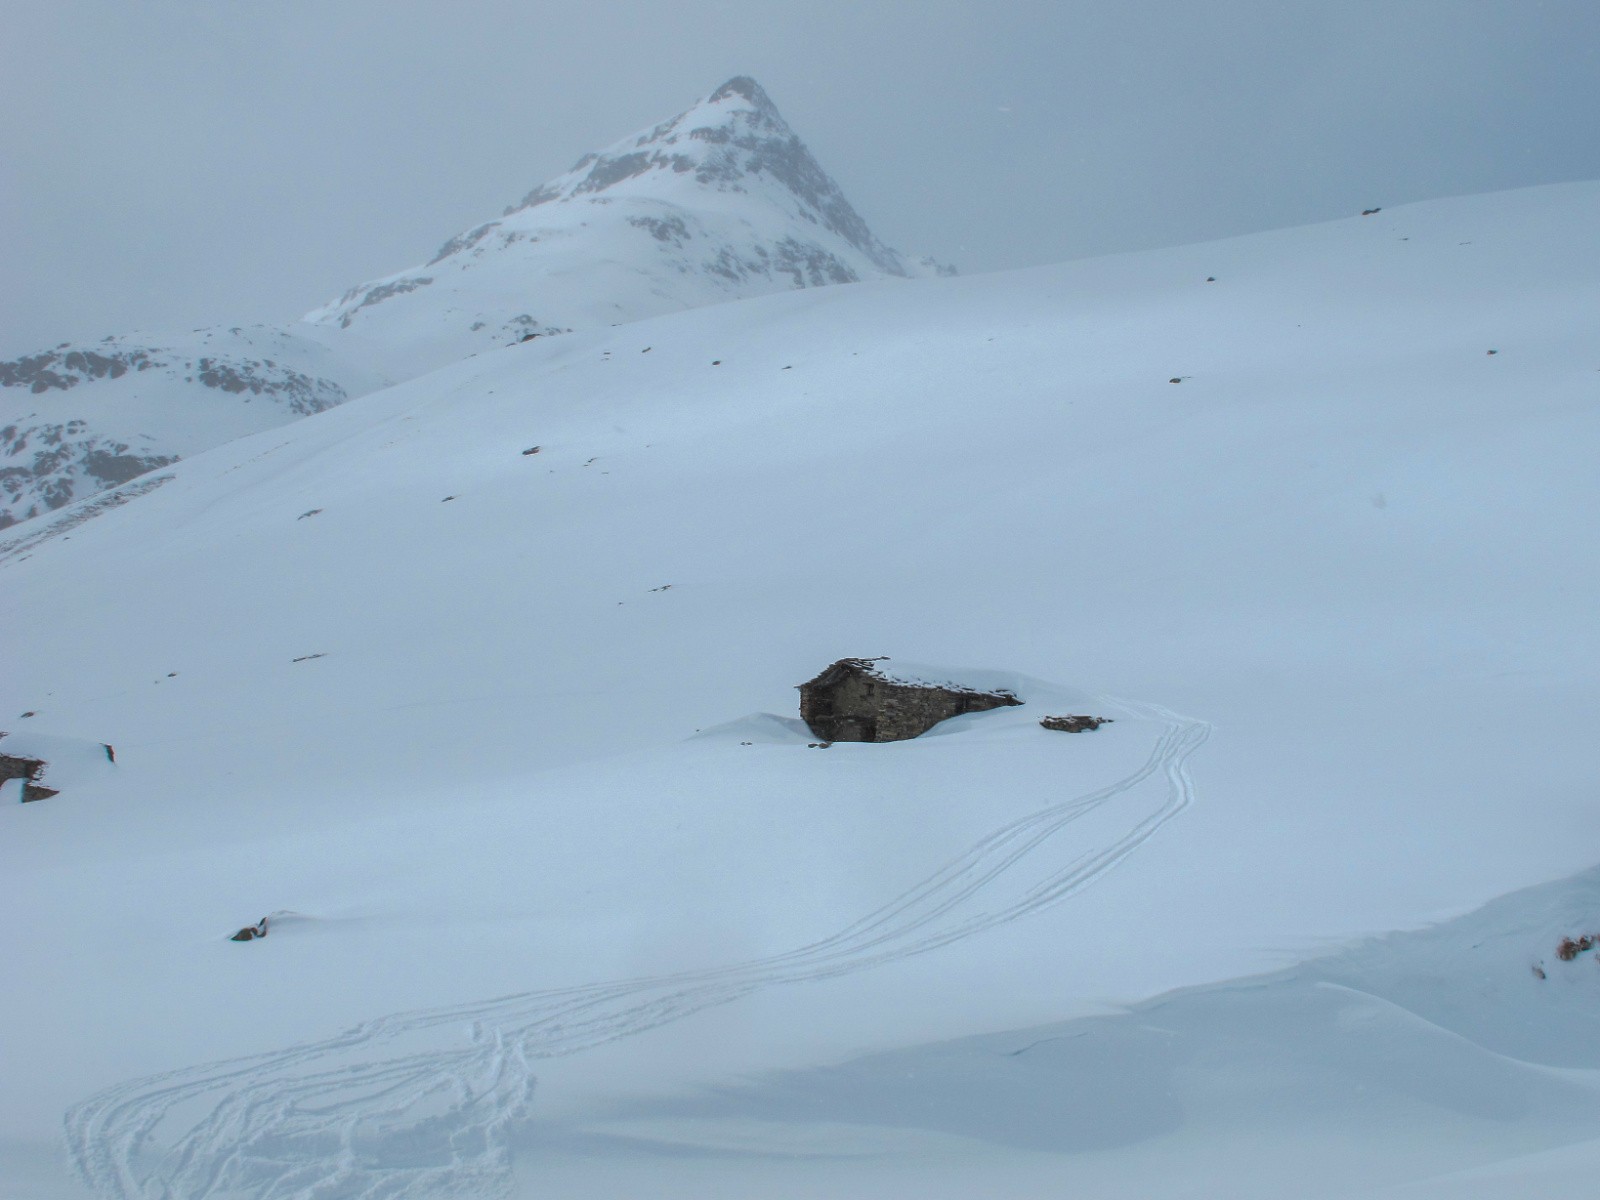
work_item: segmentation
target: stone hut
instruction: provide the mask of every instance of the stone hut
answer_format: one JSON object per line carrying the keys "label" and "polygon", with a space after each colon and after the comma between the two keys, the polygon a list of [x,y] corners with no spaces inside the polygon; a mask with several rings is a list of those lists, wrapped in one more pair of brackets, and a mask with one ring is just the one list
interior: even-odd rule
{"label": "stone hut", "polygon": [[898,673],[881,665],[884,659],[841,659],[799,687],[801,716],[814,735],[825,741],[885,742],[915,738],[943,720],[962,714],[1022,704],[1014,694],[1005,690],[984,691],[950,682],[936,682]]}

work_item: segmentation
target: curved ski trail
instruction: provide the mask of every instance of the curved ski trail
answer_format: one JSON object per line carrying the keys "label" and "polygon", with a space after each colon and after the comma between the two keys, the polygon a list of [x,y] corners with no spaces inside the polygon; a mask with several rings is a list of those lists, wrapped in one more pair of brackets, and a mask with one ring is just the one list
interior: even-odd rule
{"label": "curved ski trail", "polygon": [[[234,1196],[271,1200],[359,1200],[508,1195],[511,1182],[511,1129],[531,1116],[535,1060],[564,1056],[648,1030],[765,988],[863,971],[960,941],[1057,903],[1112,869],[1191,803],[1193,788],[1186,762],[1210,734],[1210,726],[1151,705],[1116,701],[1126,715],[1161,723],[1154,747],[1139,769],[1105,788],[1058,802],[996,830],[895,899],[830,936],[783,953],[726,967],[519,994],[459,1006],[397,1014],[369,1021],[323,1041],[165,1073],[117,1085],[72,1108],[66,1116],[67,1148],[80,1175],[98,1194],[116,1200],[197,1200]],[[1058,855],[1044,853],[1063,829],[1121,799],[1134,809],[1116,831],[1086,845],[1060,845]],[[1160,802],[1141,810],[1132,793],[1155,775],[1165,782]]]}

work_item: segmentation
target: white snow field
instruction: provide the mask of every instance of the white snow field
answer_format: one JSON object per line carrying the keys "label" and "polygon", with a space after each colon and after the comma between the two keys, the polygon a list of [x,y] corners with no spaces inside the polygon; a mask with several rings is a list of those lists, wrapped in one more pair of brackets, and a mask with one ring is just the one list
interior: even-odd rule
{"label": "white snow field", "polygon": [[[1578,184],[1437,202],[1225,242],[974,278],[865,283],[767,296],[499,349],[196,456],[0,534],[1,753],[37,754],[57,797],[0,808],[0,1198],[743,1197],[1590,1197],[1600,1165],[1600,963],[1556,946],[1600,929],[1595,755],[1600,417],[1600,185]],[[793,688],[839,657],[883,655],[897,671],[1003,683],[1027,703],[957,718],[908,743],[812,745]],[[1049,733],[1037,719],[1077,711],[1116,719],[1094,733]],[[266,915],[267,938],[228,940]]]}

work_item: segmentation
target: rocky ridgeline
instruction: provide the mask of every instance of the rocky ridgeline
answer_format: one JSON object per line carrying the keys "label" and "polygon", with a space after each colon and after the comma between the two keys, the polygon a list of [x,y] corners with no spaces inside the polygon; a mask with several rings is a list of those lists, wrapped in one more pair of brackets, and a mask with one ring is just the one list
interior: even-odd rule
{"label": "rocky ridgeline", "polygon": [[35,395],[55,389],[66,391],[88,380],[121,378],[131,370],[142,371],[166,365],[153,357],[149,349],[115,350],[108,354],[93,350],[72,349],[67,343],[56,349],[0,363],[0,388],[25,388]]}

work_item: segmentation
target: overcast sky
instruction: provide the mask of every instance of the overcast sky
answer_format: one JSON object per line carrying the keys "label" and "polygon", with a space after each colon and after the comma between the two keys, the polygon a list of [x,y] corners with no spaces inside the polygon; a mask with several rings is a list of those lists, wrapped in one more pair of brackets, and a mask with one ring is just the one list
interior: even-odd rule
{"label": "overcast sky", "polygon": [[1344,216],[1369,206],[1600,175],[1600,2],[1587,0],[758,0],[10,0],[0,61],[1,354],[109,333],[291,319],[359,281],[425,261],[448,236],[488,218],[585,152],[673,115],[734,74],[752,74],[884,241],[979,271],[1190,241]]}

